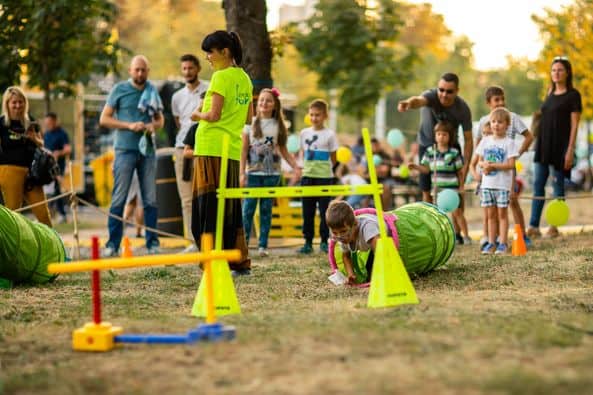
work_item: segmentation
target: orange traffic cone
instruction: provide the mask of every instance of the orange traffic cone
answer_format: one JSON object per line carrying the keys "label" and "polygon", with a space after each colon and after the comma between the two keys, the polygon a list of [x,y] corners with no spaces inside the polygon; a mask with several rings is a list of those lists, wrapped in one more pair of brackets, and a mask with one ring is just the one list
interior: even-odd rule
{"label": "orange traffic cone", "polygon": [[515,233],[515,237],[512,243],[512,256],[522,256],[526,255],[527,250],[525,242],[523,233],[520,225],[515,224],[514,233]]}
{"label": "orange traffic cone", "polygon": [[125,258],[134,256],[133,255],[133,254],[130,241],[128,236],[124,236],[122,243],[122,250],[121,257]]}

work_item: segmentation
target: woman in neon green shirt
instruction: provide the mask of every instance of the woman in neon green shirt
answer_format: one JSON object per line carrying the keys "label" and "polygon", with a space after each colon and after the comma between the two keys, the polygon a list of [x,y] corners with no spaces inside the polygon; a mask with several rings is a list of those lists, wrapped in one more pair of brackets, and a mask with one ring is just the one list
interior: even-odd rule
{"label": "woman in neon green shirt", "polygon": [[[202,42],[202,48],[207,54],[207,59],[215,71],[212,77],[202,105],[192,113],[192,120],[200,122],[195,135],[192,217],[192,232],[198,247],[203,233],[215,234],[216,224],[217,201],[216,190],[219,185],[221,161],[222,139],[225,132],[230,138],[229,157],[227,179],[227,187],[234,188],[239,187],[242,132],[245,124],[250,124],[253,112],[251,103],[253,86],[249,77],[240,66],[242,58],[242,49],[240,39],[236,33],[218,30],[208,35]],[[223,247],[240,249],[242,253],[242,261],[229,263],[234,275],[243,275],[250,274],[250,261],[243,228],[241,203],[240,199],[228,199],[226,203],[223,242]]]}

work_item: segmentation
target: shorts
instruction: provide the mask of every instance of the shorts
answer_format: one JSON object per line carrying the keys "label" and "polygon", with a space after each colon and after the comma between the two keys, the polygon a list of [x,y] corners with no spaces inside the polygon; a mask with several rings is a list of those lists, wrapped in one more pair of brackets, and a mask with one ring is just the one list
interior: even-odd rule
{"label": "shorts", "polygon": [[490,207],[495,206],[499,208],[505,208],[509,206],[510,196],[510,191],[501,189],[481,188],[480,197],[481,203],[481,207]]}

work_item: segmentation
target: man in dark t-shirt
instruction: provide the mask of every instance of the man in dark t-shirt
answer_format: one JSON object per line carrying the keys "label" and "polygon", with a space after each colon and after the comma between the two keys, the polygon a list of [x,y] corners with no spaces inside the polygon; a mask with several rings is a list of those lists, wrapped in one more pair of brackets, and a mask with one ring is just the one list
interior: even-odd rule
{"label": "man in dark t-shirt", "polygon": [[[61,190],[60,185],[65,171],[66,159],[71,153],[71,147],[67,133],[60,127],[56,113],[48,112],[44,120],[44,147],[50,151],[51,151],[58,164],[60,170],[60,174],[54,182],[54,196],[61,195]],[[55,201],[57,211],[60,216],[58,223],[66,222],[67,218],[63,199],[59,199]]]}
{"label": "man in dark t-shirt", "polygon": [[[436,89],[431,89],[424,92],[419,96],[413,96],[398,103],[398,111],[403,112],[413,109],[421,108],[421,121],[418,136],[420,159],[426,150],[435,143],[433,129],[437,122],[442,121],[452,122],[456,132],[461,124],[464,137],[463,162],[463,178],[465,179],[473,150],[472,121],[470,108],[463,99],[458,96],[459,86],[459,77],[453,73],[446,73],[441,76]],[[422,191],[423,201],[432,202],[431,191],[431,174],[421,174],[419,180],[420,187]],[[461,151],[457,137],[451,145]]]}

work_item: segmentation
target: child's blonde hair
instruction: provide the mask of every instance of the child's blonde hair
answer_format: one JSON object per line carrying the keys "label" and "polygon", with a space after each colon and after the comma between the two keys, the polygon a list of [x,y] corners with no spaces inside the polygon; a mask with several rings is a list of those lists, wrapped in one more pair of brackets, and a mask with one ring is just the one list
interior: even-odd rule
{"label": "child's blonde hair", "polygon": [[[284,119],[281,103],[279,99],[279,93],[277,89],[264,88],[260,91],[259,95],[266,93],[270,94],[273,98],[274,102],[274,109],[272,113],[272,118],[276,120],[278,125],[278,145],[282,147],[286,145],[288,133]],[[253,126],[253,137],[257,139],[263,138],[263,134],[261,126],[261,120],[259,116],[260,115],[256,115]]]}
{"label": "child's blonde hair", "polygon": [[489,118],[489,120],[503,120],[508,124],[510,124],[511,120],[510,112],[505,108],[503,107],[499,107],[491,111]]}
{"label": "child's blonde hair", "polygon": [[321,99],[315,99],[310,103],[308,107],[309,109],[313,108],[317,109],[321,111],[325,114],[327,115],[329,106],[327,102],[325,100]]}
{"label": "child's blonde hair", "polygon": [[486,134],[490,134],[492,133],[491,128],[490,122],[488,119],[483,125],[483,126],[481,131],[483,135]]}
{"label": "child's blonde hair", "polygon": [[326,223],[328,227],[333,229],[342,227],[347,226],[353,226],[355,222],[355,217],[353,208],[345,201],[337,201],[335,200],[330,203],[326,212]]}

